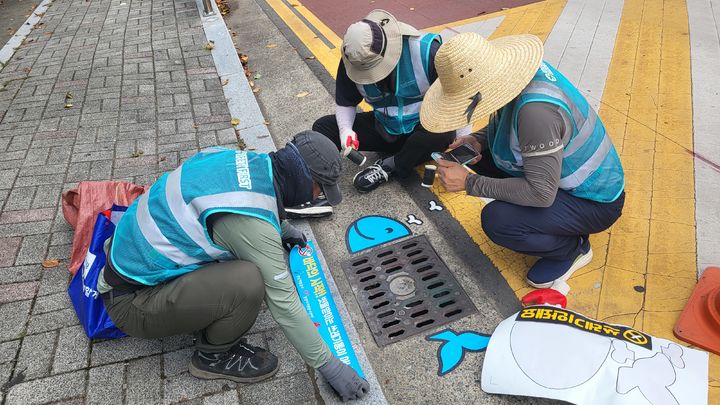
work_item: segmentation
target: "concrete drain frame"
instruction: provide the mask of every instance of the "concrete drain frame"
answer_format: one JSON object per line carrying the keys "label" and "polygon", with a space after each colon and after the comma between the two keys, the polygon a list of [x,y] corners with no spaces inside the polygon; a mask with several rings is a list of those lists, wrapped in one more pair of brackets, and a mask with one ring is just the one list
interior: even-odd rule
{"label": "concrete drain frame", "polygon": [[474,305],[448,268],[436,252],[425,235],[421,235],[370,250],[343,262],[342,267],[349,281],[361,309],[376,342],[380,346],[385,346],[464,317],[478,311]]}

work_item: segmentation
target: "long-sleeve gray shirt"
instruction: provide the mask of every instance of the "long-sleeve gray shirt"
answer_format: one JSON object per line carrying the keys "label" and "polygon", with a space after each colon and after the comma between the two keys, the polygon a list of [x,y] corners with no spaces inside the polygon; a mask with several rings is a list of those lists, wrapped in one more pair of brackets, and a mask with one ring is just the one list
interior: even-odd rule
{"label": "long-sleeve gray shirt", "polygon": [[[553,104],[541,102],[533,102],[522,107],[518,114],[518,139],[522,157],[524,176],[499,179],[475,174],[469,175],[466,180],[466,190],[469,195],[490,198],[525,206],[538,207],[548,207],[553,203],[558,189],[562,165],[562,158],[564,146],[571,136],[572,124],[564,110]],[[476,136],[485,149],[487,146],[486,135],[482,129]],[[488,150],[484,152],[482,159],[493,159]]]}

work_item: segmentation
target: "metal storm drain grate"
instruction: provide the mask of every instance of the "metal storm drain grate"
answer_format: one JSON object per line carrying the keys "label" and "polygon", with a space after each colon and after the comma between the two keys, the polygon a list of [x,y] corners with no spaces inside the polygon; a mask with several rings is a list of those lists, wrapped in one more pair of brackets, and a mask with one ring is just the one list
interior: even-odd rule
{"label": "metal storm drain grate", "polygon": [[342,263],[342,267],[349,280],[366,320],[378,345],[384,346],[466,316],[476,311],[474,305],[430,244],[426,236],[421,235],[416,237],[372,250]]}

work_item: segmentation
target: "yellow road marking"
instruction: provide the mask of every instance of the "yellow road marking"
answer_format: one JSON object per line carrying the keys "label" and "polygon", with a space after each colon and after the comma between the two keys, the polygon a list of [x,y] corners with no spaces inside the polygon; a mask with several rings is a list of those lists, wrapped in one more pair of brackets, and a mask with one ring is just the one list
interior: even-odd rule
{"label": "yellow road marking", "polygon": [[305,45],[316,58],[325,68],[331,76],[335,79],[340,56],[339,46],[342,41],[324,24],[313,14],[299,2],[294,2],[291,4],[296,4],[295,8],[323,35],[332,43],[336,46],[334,50],[330,48],[297,16],[280,0],[265,0],[285,23]]}

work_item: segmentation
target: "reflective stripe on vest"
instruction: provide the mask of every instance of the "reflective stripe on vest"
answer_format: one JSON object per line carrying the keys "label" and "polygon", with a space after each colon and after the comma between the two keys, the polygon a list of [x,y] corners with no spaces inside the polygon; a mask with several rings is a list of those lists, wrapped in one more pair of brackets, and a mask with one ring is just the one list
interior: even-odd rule
{"label": "reflective stripe on vest", "polygon": [[205,263],[233,258],[231,253],[213,242],[208,233],[207,219],[211,214],[225,212],[256,217],[271,223],[280,232],[276,198],[272,178],[272,168],[269,156],[250,152],[231,150],[217,147],[200,152],[173,171],[165,174],[129,207],[116,229],[111,248],[111,259],[117,271],[128,278],[147,285],[156,285],[196,269]]}
{"label": "reflective stripe on vest", "polygon": [[559,187],[575,196],[601,202],[611,202],[618,198],[624,188],[624,176],[619,157],[599,117],[581,94],[569,81],[545,61],[521,94],[492,116],[488,127],[489,141],[493,158],[498,167],[509,174],[515,176],[523,176],[523,156],[520,149],[517,131],[517,122],[520,109],[529,102],[544,102],[556,105],[563,109],[571,119],[573,127],[570,139],[563,145],[561,139],[553,140],[548,145],[540,145],[538,150],[528,152],[525,156],[545,154],[563,147],[563,160]]}
{"label": "reflective stripe on vest", "polygon": [[429,77],[430,49],[433,41],[441,42],[440,36],[436,34],[424,34],[421,38],[403,36],[403,50],[398,64],[394,70],[396,86],[393,93],[383,93],[376,84],[364,85],[357,85],[358,90],[368,104],[373,105],[375,118],[383,125],[387,133],[393,135],[411,134],[419,122],[419,114],[421,102],[424,95],[430,87]]}

